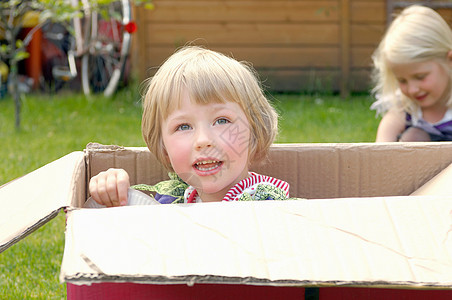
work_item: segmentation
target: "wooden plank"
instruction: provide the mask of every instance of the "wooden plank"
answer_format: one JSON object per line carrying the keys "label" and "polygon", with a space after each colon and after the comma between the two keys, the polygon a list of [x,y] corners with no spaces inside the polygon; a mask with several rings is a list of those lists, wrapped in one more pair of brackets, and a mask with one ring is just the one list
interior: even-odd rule
{"label": "wooden plank", "polygon": [[351,68],[366,68],[371,69],[372,67],[372,59],[371,57],[376,48],[368,46],[369,47],[355,47],[351,48]]}
{"label": "wooden plank", "polygon": [[[338,68],[330,68],[326,69],[312,68],[288,70],[274,69],[270,70],[256,68],[259,79],[262,83],[265,90],[281,92],[285,91],[302,92],[326,91],[331,92],[339,92],[340,72]],[[157,67],[147,69],[147,77],[153,76],[157,70]]]}
{"label": "wooden plank", "polygon": [[351,46],[377,46],[383,36],[385,29],[385,24],[351,24]]}
{"label": "wooden plank", "polygon": [[[442,8],[437,10],[438,12],[445,20],[451,27],[452,24],[452,9],[446,9]],[[391,19],[393,19],[403,10],[400,8],[396,8],[391,15],[394,17]]]}
{"label": "wooden plank", "polygon": [[[257,47],[231,47],[227,48],[221,47],[208,47],[211,49],[223,53],[240,61],[246,61],[252,64],[255,68],[280,69],[288,69],[314,67],[319,68],[335,68],[339,67],[339,48],[323,48],[317,47],[313,48],[297,47],[271,47],[267,48]],[[149,47],[147,55],[150,58],[148,67],[158,66],[175,51],[175,47]]]}
{"label": "wooden plank", "polygon": [[[266,89],[270,91],[310,92],[339,92],[340,88],[340,80],[341,74],[339,70],[322,70],[314,69],[312,70],[277,71],[272,73],[260,72],[261,77],[264,81]],[[371,89],[370,72],[367,70],[352,70],[350,78],[350,88],[356,92],[369,92]]]}
{"label": "wooden plank", "polygon": [[[430,4],[434,5],[434,9],[445,19],[447,23],[452,24],[452,2],[443,0],[433,0]],[[407,1],[392,1],[394,7],[391,11],[391,7],[388,7],[388,9],[389,21],[395,18],[405,7],[407,7]],[[417,0],[419,1],[409,1],[418,4],[422,4],[426,1]],[[404,7],[403,5],[402,7],[401,3],[405,3]],[[442,6],[448,6],[446,7],[440,7]]]}
{"label": "wooden plank", "polygon": [[[279,92],[340,92],[341,71],[337,68],[320,69],[318,68],[310,68],[308,69],[282,70],[278,69],[270,70],[265,70],[257,69],[259,78],[262,83],[265,90]],[[353,91],[362,92],[369,92],[371,87],[370,80],[370,71],[365,69],[352,69],[350,74],[350,87]],[[153,68],[148,70],[148,76],[152,76],[158,68]]]}
{"label": "wooden plank", "polygon": [[142,81],[146,77],[146,73],[145,69],[142,64],[144,62],[148,62],[148,57],[146,56],[147,50],[145,41],[147,37],[146,33],[144,29],[145,27],[142,22],[144,19],[143,15],[147,13],[147,10],[142,9],[144,8],[135,7],[133,11],[134,15],[134,19],[137,20],[137,31],[131,36],[134,41],[134,46],[135,50],[134,55],[131,56],[132,64],[132,69],[139,77]]}
{"label": "wooden plank", "polygon": [[211,22],[269,22],[284,22],[288,23],[293,22],[335,22],[339,19],[338,14],[337,0],[321,1],[267,1],[264,3],[256,3],[256,1],[213,1],[209,0],[201,1],[170,1],[164,0],[160,1],[154,0],[155,9],[146,14],[146,22],[158,23],[163,22],[194,22],[198,23]]}
{"label": "wooden plank", "polygon": [[321,70],[313,68],[309,70],[287,70],[259,71],[260,77],[264,84],[266,90],[272,91],[309,92],[315,92],[319,91],[324,92],[335,92],[339,91],[340,73],[339,69],[331,69]]}
{"label": "wooden plank", "polygon": [[[449,8],[447,9],[442,8],[437,10],[438,12],[445,20],[449,25],[452,25],[452,9]],[[452,5],[452,1],[450,4]]]}
{"label": "wooden plank", "polygon": [[386,8],[385,1],[381,0],[365,1],[355,1],[357,0],[351,2],[351,13],[350,15],[352,23],[366,23],[364,24],[372,23],[385,24],[386,20]]}
{"label": "wooden plank", "polygon": [[275,45],[309,45],[313,46],[324,45],[336,46],[339,42],[339,26],[336,24],[267,24],[263,23],[257,24],[225,24],[213,23],[208,25],[202,24],[147,24],[146,31],[147,33],[146,42],[149,47],[163,44],[176,46],[180,46],[197,39],[202,39],[207,43],[213,45]]}
{"label": "wooden plank", "polygon": [[341,0],[341,39],[340,43],[341,55],[341,80],[340,89],[341,97],[344,98],[348,96],[350,92],[348,84],[349,84],[350,70],[350,9],[350,5],[351,5],[349,0]]}

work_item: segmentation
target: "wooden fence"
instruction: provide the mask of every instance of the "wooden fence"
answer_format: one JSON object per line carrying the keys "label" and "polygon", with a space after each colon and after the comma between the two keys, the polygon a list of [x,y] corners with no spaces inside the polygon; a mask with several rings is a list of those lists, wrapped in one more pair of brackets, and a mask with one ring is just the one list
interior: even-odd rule
{"label": "wooden fence", "polygon": [[146,10],[142,8],[134,10],[139,29],[135,38],[133,64],[141,79],[152,76],[159,65],[179,47],[191,43],[202,45],[253,64],[265,86],[268,90],[289,92],[340,91],[343,96],[350,92],[369,91],[370,87],[371,56],[383,34],[392,11],[399,9],[407,1],[373,0],[154,0],[155,10]]}

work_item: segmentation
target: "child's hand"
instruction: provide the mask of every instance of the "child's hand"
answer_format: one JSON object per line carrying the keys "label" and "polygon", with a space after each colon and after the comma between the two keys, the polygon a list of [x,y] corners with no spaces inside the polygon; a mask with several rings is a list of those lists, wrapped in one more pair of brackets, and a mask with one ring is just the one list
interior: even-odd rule
{"label": "child's hand", "polygon": [[106,171],[101,172],[97,175],[91,178],[89,185],[89,191],[93,199],[100,204],[109,207],[122,205],[123,206],[127,204],[128,189],[130,186],[129,175],[125,170],[121,169],[115,169],[111,168]]}

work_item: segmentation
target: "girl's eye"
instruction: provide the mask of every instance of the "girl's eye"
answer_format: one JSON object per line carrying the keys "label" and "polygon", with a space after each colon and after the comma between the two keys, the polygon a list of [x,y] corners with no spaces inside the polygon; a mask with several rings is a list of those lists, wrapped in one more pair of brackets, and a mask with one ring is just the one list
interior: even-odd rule
{"label": "girl's eye", "polygon": [[414,77],[418,80],[421,80],[425,78],[427,75],[425,74],[419,74]]}
{"label": "girl's eye", "polygon": [[229,123],[231,122],[229,120],[224,118],[221,118],[217,120],[216,119],[215,124],[222,125]]}
{"label": "girl's eye", "polygon": [[183,131],[191,129],[191,126],[187,124],[183,124],[179,125],[176,129],[178,131]]}

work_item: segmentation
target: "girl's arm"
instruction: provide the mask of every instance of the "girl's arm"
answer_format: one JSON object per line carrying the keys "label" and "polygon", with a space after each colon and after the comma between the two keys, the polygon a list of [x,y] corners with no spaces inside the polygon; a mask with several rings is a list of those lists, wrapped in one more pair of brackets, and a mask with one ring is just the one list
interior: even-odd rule
{"label": "girl's arm", "polygon": [[111,168],[106,171],[101,172],[97,175],[91,178],[89,185],[89,190],[92,198],[98,203],[105,206],[109,207],[122,205],[126,205],[127,203],[128,188],[130,187],[129,175],[125,170],[121,169],[115,169]]}
{"label": "girl's arm", "polygon": [[398,137],[405,129],[405,112],[398,109],[393,108],[388,111],[383,117],[379,125],[376,138],[376,142],[394,142],[398,141]]}

